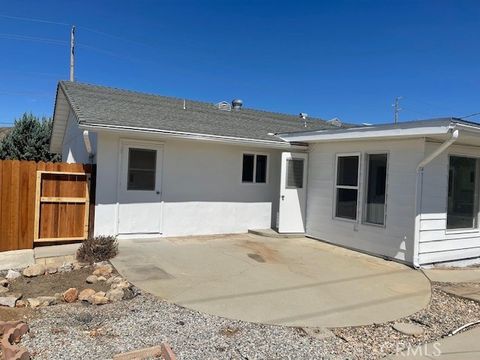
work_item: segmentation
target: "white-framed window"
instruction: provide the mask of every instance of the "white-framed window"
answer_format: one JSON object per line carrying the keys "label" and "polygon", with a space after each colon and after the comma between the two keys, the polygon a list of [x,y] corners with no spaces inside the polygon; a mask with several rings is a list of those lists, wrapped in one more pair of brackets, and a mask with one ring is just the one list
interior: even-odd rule
{"label": "white-framed window", "polygon": [[361,154],[356,153],[352,154],[337,154],[336,159],[335,199],[335,217],[345,219],[356,221],[359,195],[359,187],[360,155]]}
{"label": "white-framed window", "polygon": [[363,219],[364,223],[369,224],[384,226],[386,217],[387,181],[388,157],[388,153],[368,153],[366,156],[366,180],[364,202],[364,215]]}
{"label": "white-framed window", "polygon": [[478,227],[478,214],[479,210],[478,189],[479,183],[478,179],[479,175],[479,162],[478,158],[456,155],[449,155],[449,172],[447,202],[447,230],[470,229],[474,229]]}
{"label": "white-framed window", "polygon": [[242,172],[242,183],[254,183],[265,184],[267,183],[268,169],[268,154],[243,153]]}
{"label": "white-framed window", "polygon": [[134,147],[128,149],[128,163],[127,186],[127,190],[136,190],[151,191],[155,190],[156,174],[156,161],[157,151],[148,149],[138,148],[132,148]]}

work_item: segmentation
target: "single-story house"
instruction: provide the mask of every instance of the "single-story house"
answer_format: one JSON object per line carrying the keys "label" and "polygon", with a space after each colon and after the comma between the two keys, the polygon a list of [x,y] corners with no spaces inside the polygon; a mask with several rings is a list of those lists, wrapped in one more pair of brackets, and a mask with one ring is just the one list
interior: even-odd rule
{"label": "single-story house", "polygon": [[95,233],[123,237],[153,237],[246,232],[250,229],[274,228],[283,233],[304,233],[310,237],[417,266],[476,258],[480,257],[479,201],[480,171],[480,125],[453,118],[447,118],[369,126],[344,126],[337,120],[330,122],[309,118],[305,113],[293,116],[243,108],[241,101],[212,104],[140,93],[72,82],[60,82],[57,91],[50,151],[61,153],[64,161],[97,164],[95,223]]}

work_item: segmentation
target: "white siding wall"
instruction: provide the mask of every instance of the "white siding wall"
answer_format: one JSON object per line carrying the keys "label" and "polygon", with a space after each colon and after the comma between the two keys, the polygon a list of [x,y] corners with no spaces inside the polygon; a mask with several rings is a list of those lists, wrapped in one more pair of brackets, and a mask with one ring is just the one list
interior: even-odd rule
{"label": "white siding wall", "polygon": [[[83,137],[83,131],[79,129],[74,113],[70,110],[65,132],[62,150],[62,161],[69,163],[90,163],[89,155],[86,150]],[[96,149],[96,134],[92,133],[91,132],[90,137],[93,152],[95,153]]]}
{"label": "white siding wall", "polygon": [[[480,256],[480,233],[479,229],[471,230],[465,230],[447,231],[446,227],[447,215],[448,175],[449,162],[448,158],[450,154],[462,155],[480,157],[480,148],[452,145],[448,150],[440,155],[425,167],[423,177],[423,190],[420,226],[420,233],[419,256],[420,264],[425,264],[471,258]],[[433,152],[439,145],[438,143],[426,142],[426,154]]]}
{"label": "white siding wall", "polygon": [[[424,139],[413,140],[360,142],[356,141],[316,144],[311,144],[311,151],[309,157],[308,191],[307,200],[307,235],[333,243],[375,254],[386,256],[411,263],[413,259],[415,200],[416,166],[424,156]],[[363,219],[363,206],[365,179],[365,154],[369,152],[381,152],[388,152],[387,216],[385,227],[381,227],[333,218],[334,201],[335,158],[337,153],[361,152],[361,167],[359,201],[359,219]]]}
{"label": "white siding wall", "polygon": [[[239,233],[251,229],[270,228],[275,221],[278,209],[280,164],[281,150],[259,149],[217,143],[168,139],[160,141],[164,149],[164,160],[162,172],[163,236],[176,236],[198,234]],[[99,133],[98,138],[97,175],[95,229],[95,234],[116,234],[117,214],[117,185],[120,136],[103,133]],[[269,154],[268,175],[268,184],[241,184],[242,156],[243,151],[254,151]],[[137,139],[155,139],[145,136]]]}

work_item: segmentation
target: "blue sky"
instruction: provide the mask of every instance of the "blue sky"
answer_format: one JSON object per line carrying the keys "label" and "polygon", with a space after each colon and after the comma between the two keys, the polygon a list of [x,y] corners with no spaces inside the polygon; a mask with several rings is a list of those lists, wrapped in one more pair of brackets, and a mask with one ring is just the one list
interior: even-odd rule
{"label": "blue sky", "polygon": [[[396,96],[402,96],[400,119],[407,120],[451,115],[462,116],[480,111],[480,1],[474,1],[227,1],[149,1],[145,0],[67,1],[0,1],[0,123],[10,123],[25,111],[48,116],[52,115],[56,81],[69,78],[69,24],[77,25],[76,80],[91,83],[211,102],[241,98],[248,107],[295,114],[302,112],[326,119],[338,117],[347,122],[370,123],[390,122],[393,117],[391,104]],[[46,21],[26,21],[13,17],[37,19]],[[479,115],[468,119],[480,121]]]}

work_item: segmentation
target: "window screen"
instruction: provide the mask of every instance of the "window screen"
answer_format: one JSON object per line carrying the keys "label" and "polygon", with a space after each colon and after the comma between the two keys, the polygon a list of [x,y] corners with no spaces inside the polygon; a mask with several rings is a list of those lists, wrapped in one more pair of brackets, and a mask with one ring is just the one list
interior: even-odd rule
{"label": "window screen", "polygon": [[267,155],[251,154],[243,154],[242,177],[242,182],[249,183],[266,183],[267,177]]}
{"label": "window screen", "polygon": [[255,155],[249,154],[244,154],[243,157],[243,163],[242,178],[242,182],[253,182],[254,176],[254,171]]}
{"label": "window screen", "polygon": [[128,167],[128,173],[127,190],[148,190],[150,191],[155,190],[156,164],[156,150],[129,148]]}
{"label": "window screen", "polygon": [[304,159],[287,159],[287,188],[303,188],[304,164]]}
{"label": "window screen", "polygon": [[384,225],[385,219],[386,188],[387,164],[387,154],[370,154],[368,157],[368,170],[366,202],[366,209],[365,222],[373,224]]}
{"label": "window screen", "polygon": [[447,228],[447,229],[470,228],[476,227],[477,223],[477,216],[478,208],[476,192],[477,160],[472,158],[453,156],[450,159],[448,191]]}
{"label": "window screen", "polygon": [[359,156],[338,156],[337,161],[336,199],[335,216],[341,218],[353,220],[357,220],[358,189],[358,182]]}
{"label": "window screen", "polygon": [[267,156],[265,155],[256,155],[256,167],[255,182],[258,183],[266,183],[267,165]]}

